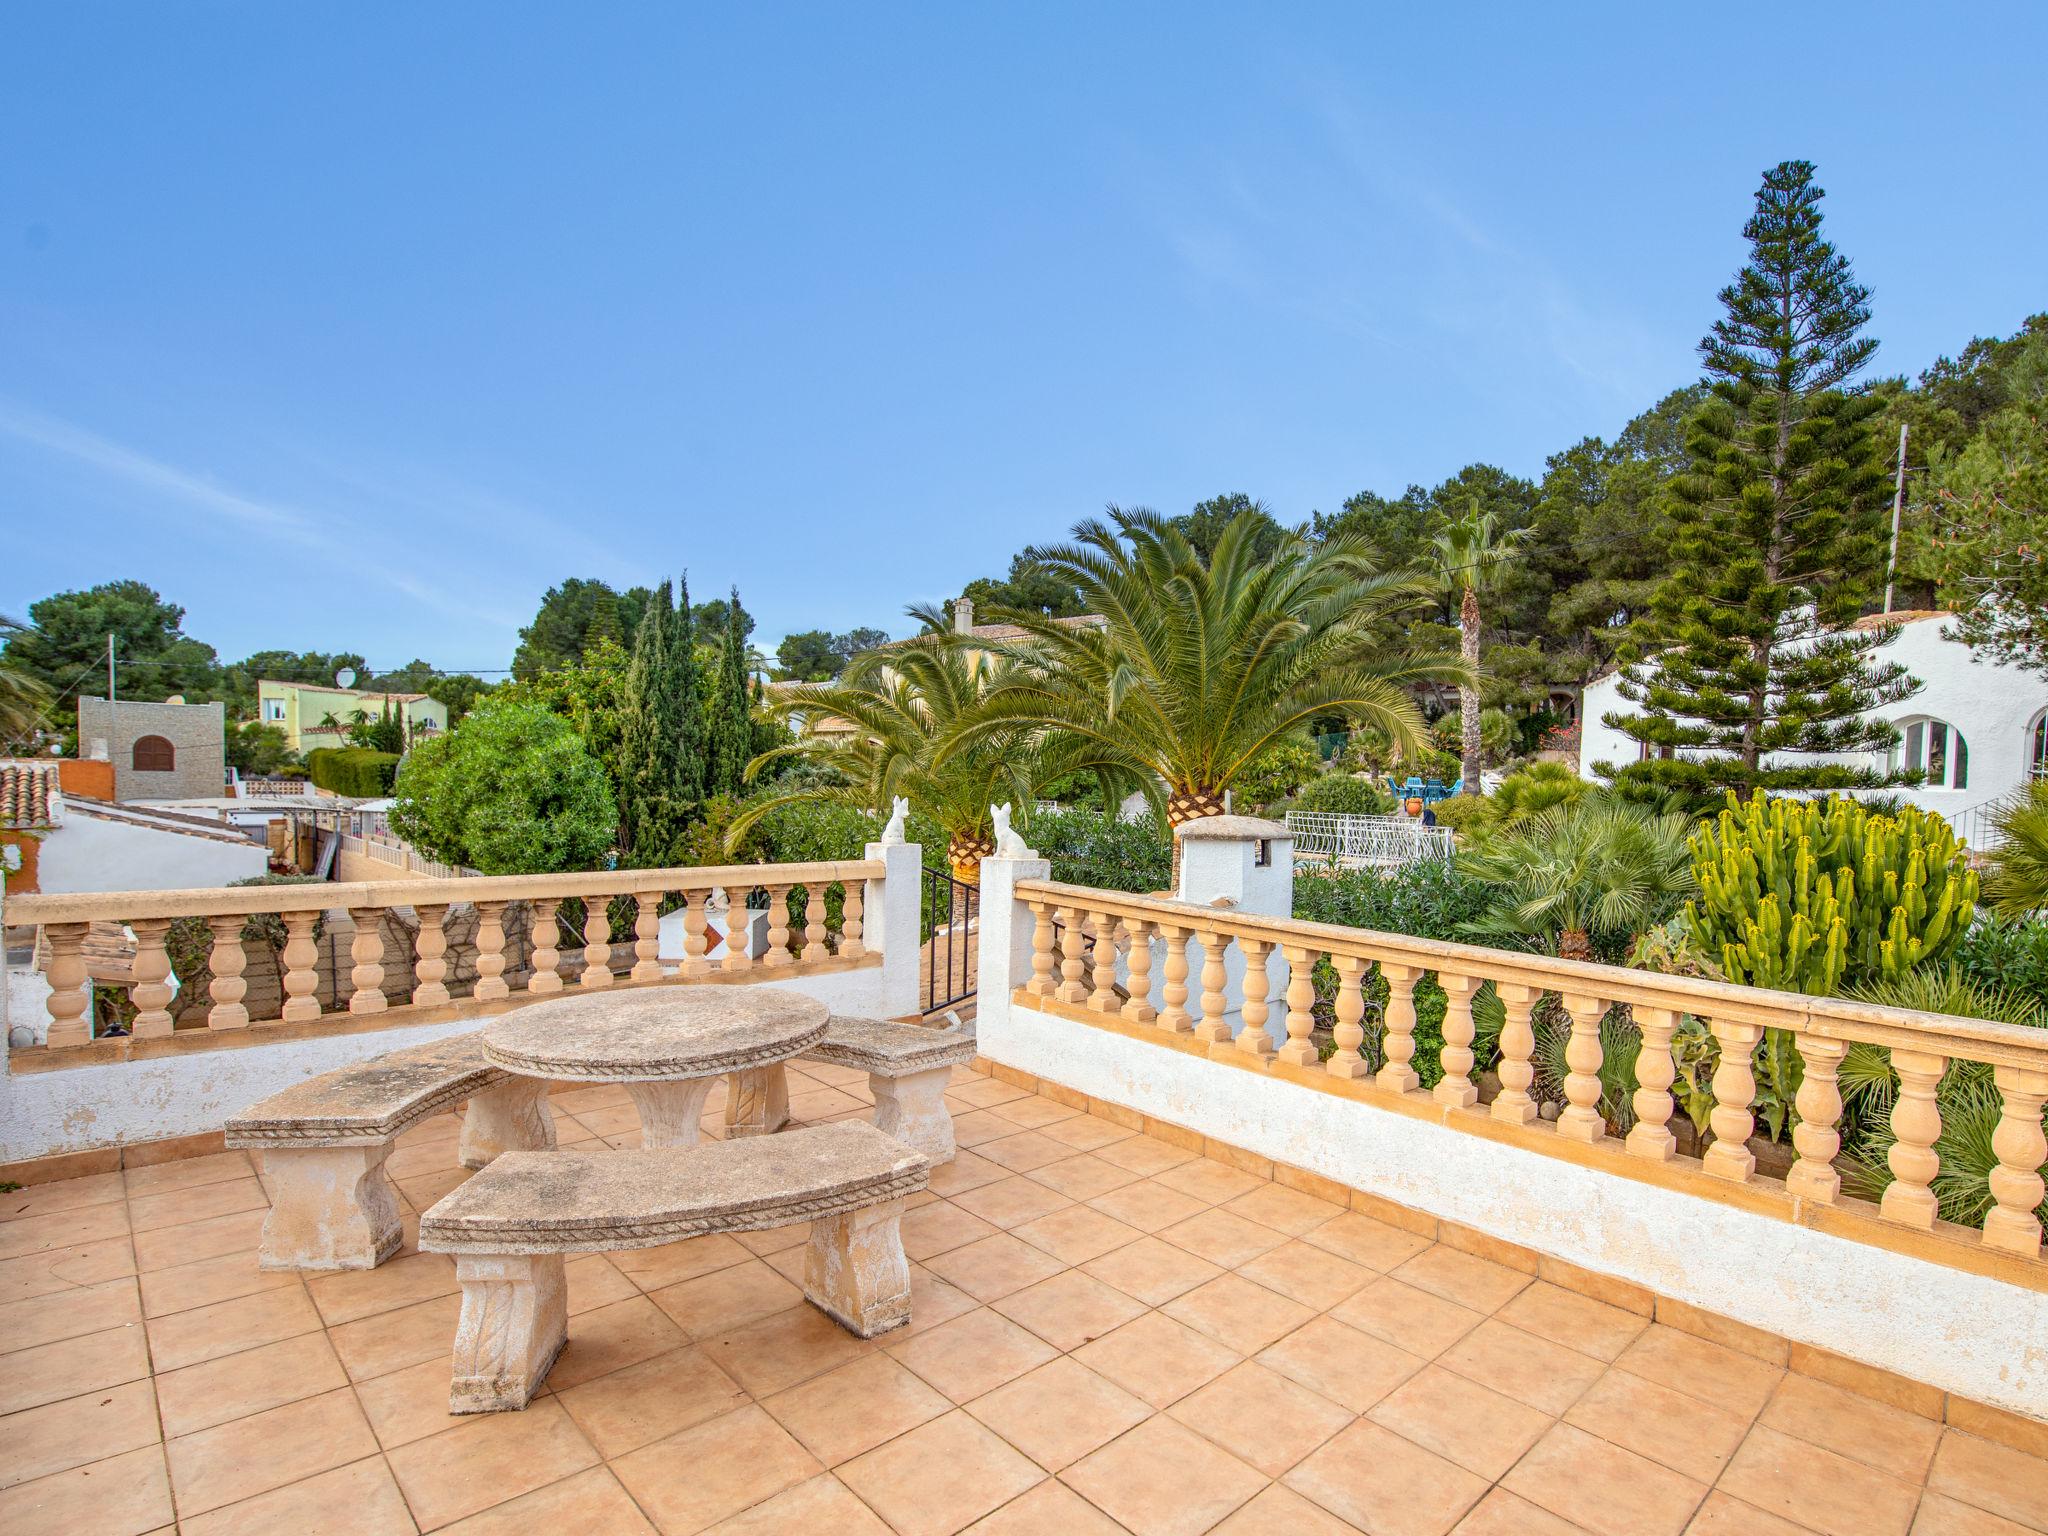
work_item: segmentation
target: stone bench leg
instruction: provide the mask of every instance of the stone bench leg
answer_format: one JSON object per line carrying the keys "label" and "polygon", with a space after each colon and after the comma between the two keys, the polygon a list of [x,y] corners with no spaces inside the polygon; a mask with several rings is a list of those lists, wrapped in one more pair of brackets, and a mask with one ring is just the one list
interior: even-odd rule
{"label": "stone bench leg", "polygon": [[274,1147],[262,1152],[271,1201],[263,1228],[258,1264],[265,1269],[349,1270],[374,1268],[400,1247],[402,1234],[397,1197],[384,1168],[392,1144],[382,1142],[335,1148]]}
{"label": "stone bench leg", "polygon": [[524,1409],[567,1342],[565,1262],[560,1254],[457,1256],[456,1273],[461,1289],[461,1307],[453,1350],[450,1410],[457,1415]]}
{"label": "stone bench leg", "polygon": [[779,1062],[770,1066],[730,1074],[727,1080],[727,1095],[724,1115],[726,1138],[771,1134],[785,1127],[790,1119],[785,1065]]}
{"label": "stone bench leg", "polygon": [[805,1298],[845,1328],[860,1337],[871,1338],[910,1321],[910,1286],[907,1260],[900,1236],[900,1220],[906,1201],[901,1199],[813,1220],[805,1267]]}
{"label": "stone bench leg", "polygon": [[892,1078],[871,1072],[870,1085],[876,1108],[872,1123],[879,1129],[923,1154],[934,1167],[954,1160],[956,1149],[952,1115],[943,1097],[951,1078],[951,1067],[939,1067]]}
{"label": "stone bench leg", "polygon": [[460,1166],[479,1170],[505,1150],[554,1150],[557,1144],[551,1109],[546,1098],[551,1084],[543,1079],[513,1076],[471,1095],[464,1115],[459,1148]]}

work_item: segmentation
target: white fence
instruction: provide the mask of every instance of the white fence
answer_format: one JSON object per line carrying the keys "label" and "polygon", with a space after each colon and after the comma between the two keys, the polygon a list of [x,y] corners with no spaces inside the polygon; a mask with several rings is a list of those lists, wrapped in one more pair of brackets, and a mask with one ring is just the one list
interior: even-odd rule
{"label": "white fence", "polygon": [[371,834],[359,836],[352,833],[341,833],[339,839],[339,849],[432,878],[462,878],[478,876],[479,872],[471,868],[451,865],[420,855],[404,842],[389,836]]}
{"label": "white fence", "polygon": [[1327,813],[1288,812],[1285,822],[1294,839],[1294,856],[1297,862],[1331,863],[1344,868],[1393,868],[1428,859],[1450,860],[1455,851],[1455,840],[1450,828],[1425,825],[1419,819],[1402,816],[1362,816]]}

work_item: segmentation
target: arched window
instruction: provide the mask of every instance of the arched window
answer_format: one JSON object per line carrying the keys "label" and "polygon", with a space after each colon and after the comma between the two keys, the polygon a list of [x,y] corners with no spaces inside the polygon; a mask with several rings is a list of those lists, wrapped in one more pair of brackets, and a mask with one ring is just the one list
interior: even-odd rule
{"label": "arched window", "polygon": [[171,742],[162,736],[150,735],[136,739],[132,754],[132,765],[135,771],[160,772],[172,772],[175,767],[175,751]]}
{"label": "arched window", "polygon": [[1893,749],[1892,767],[1924,774],[1923,787],[1930,789],[1964,789],[1968,787],[1969,754],[1967,744],[1960,732],[1945,722],[1927,716],[1900,722],[1901,743]]}
{"label": "arched window", "polygon": [[2044,710],[2033,722],[2028,737],[2028,755],[2027,760],[2028,776],[2031,780],[2048,781],[2048,710]]}

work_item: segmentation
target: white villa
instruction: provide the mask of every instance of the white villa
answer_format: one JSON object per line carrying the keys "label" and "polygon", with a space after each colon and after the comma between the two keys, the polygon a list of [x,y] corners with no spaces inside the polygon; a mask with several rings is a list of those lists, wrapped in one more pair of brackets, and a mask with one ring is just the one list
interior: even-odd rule
{"label": "white villa", "polygon": [[[1884,655],[1903,663],[1922,686],[1908,699],[1874,712],[1899,727],[1901,740],[1882,767],[1901,767],[1925,773],[1923,786],[1899,792],[1914,804],[1943,815],[1972,846],[1981,846],[1987,808],[2032,780],[2048,779],[2048,676],[1983,661],[1965,644],[1943,636],[1945,613],[1918,611],[1891,616],[1901,628]],[[1584,724],[1579,771],[1591,779],[1595,763],[1625,764],[1641,757],[1647,749],[1604,722],[1604,716],[1634,708],[1619,692],[1619,674],[1609,673],[1586,687],[1580,712]]]}

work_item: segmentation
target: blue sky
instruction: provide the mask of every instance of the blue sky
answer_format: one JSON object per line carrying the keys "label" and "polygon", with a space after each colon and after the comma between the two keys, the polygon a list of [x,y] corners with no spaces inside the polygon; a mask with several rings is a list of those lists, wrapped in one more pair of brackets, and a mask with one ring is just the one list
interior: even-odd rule
{"label": "blue sky", "polygon": [[0,11],[0,611],[62,589],[133,574],[187,607],[186,629],[233,659],[257,648],[363,649],[374,663],[501,669],[546,585],[573,574],[630,584],[686,568],[700,597],[738,583],[768,645],[792,628],[904,627],[903,604],[942,597],[1111,501],[1177,510],[1224,490],[1263,496],[1285,520],[1486,460],[1527,475],[1581,434],[1606,433],[1690,377],[1762,168],[1796,155],[1818,162],[1833,233],[1874,293],[1881,368],[1906,373],[2048,305],[2048,137],[2038,99],[2048,6],[1752,6],[881,6],[40,4]]}

